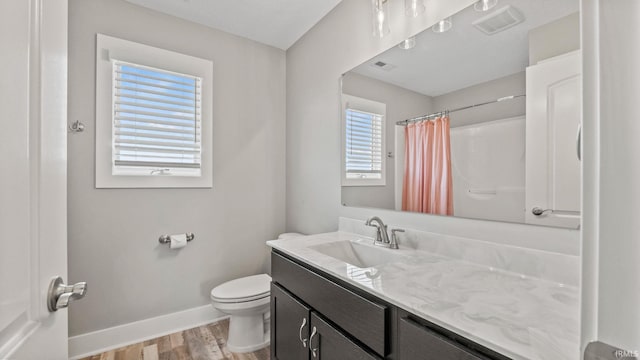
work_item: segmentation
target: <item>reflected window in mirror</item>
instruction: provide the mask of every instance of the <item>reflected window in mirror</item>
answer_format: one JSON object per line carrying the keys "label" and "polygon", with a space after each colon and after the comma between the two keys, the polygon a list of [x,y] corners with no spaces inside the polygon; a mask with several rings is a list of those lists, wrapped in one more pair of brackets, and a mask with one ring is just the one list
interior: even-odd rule
{"label": "reflected window in mirror", "polygon": [[342,181],[342,186],[384,186],[386,178],[385,173],[386,162],[383,155],[385,150],[385,137],[384,133],[386,112],[386,104],[359,97],[344,95],[343,106],[343,132]]}

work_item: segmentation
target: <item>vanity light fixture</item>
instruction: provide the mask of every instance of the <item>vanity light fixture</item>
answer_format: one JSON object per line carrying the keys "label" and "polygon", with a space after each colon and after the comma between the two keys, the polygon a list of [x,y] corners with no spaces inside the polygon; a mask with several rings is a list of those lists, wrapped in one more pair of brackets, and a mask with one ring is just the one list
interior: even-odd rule
{"label": "vanity light fixture", "polygon": [[[382,38],[390,33],[390,30],[388,22],[388,4],[389,0],[372,0],[372,13],[373,35],[378,38]],[[405,12],[406,16],[414,18],[422,14],[426,11],[426,7],[424,3],[425,0],[405,0]],[[412,44],[409,48],[413,47],[416,44]],[[406,42],[410,39],[404,41]]]}
{"label": "vanity light fixture", "polygon": [[390,29],[388,23],[387,17],[388,13],[388,0],[372,0],[372,6],[373,34],[375,37],[382,38],[390,33]]}
{"label": "vanity light fixture", "polygon": [[498,2],[498,0],[479,0],[474,4],[474,8],[476,11],[483,12],[487,11],[496,6]]}
{"label": "vanity light fixture", "polygon": [[424,2],[424,0],[405,0],[405,12],[406,16],[411,17],[417,17],[423,13],[425,12],[426,8]]}
{"label": "vanity light fixture", "polygon": [[432,28],[433,32],[438,33],[443,33],[451,29],[452,25],[452,19],[451,17],[447,17],[436,24],[432,26]]}
{"label": "vanity light fixture", "polygon": [[400,49],[407,50],[414,48],[416,44],[416,40],[414,35],[413,37],[410,37],[400,43],[398,46]]}

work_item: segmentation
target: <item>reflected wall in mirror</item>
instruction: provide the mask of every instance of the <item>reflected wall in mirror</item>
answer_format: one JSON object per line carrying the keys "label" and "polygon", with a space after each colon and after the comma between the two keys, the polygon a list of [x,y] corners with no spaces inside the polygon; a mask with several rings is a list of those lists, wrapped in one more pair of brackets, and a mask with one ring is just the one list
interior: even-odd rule
{"label": "reflected wall in mirror", "polygon": [[370,207],[490,220],[575,228],[580,224],[580,174],[579,145],[581,117],[581,62],[578,0],[499,0],[498,5],[484,12],[471,6],[452,16],[452,29],[440,33],[428,29],[415,36],[415,47],[396,46],[349,71],[342,77],[342,202],[344,206]]}

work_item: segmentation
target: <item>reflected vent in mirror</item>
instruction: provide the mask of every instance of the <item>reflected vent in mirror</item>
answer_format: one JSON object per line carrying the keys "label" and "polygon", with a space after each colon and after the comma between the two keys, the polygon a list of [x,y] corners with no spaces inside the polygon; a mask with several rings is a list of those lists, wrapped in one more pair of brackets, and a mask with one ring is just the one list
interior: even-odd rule
{"label": "reflected vent in mirror", "polygon": [[524,15],[516,8],[508,5],[488,15],[477,20],[472,23],[477,29],[488,35],[492,35],[498,33],[523,22],[525,19]]}
{"label": "reflected vent in mirror", "polygon": [[372,63],[371,64],[372,67],[386,71],[390,71],[396,68],[396,66],[382,61],[376,61]]}

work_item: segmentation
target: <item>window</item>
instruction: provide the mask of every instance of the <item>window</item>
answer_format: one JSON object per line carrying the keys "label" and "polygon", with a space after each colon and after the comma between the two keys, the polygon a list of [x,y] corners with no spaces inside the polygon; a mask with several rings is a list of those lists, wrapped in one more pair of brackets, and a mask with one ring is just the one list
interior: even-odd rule
{"label": "window", "polygon": [[345,163],[346,179],[381,179],[382,163],[382,115],[346,108],[346,127],[345,140],[346,144]]}
{"label": "window", "polygon": [[201,79],[193,76],[173,73],[118,61],[114,61],[113,101],[114,105],[114,148],[112,152],[113,166],[112,174],[139,175],[148,175],[152,173],[167,173],[185,176],[201,176],[201,152],[201,108]]}
{"label": "window", "polygon": [[343,129],[343,137],[342,186],[385,186],[385,148],[384,137],[386,105],[369,100],[348,95],[344,95],[343,110],[344,114]]}
{"label": "window", "polygon": [[212,65],[210,61],[98,34],[97,42],[96,117],[96,188],[138,187],[212,187],[211,105]]}

